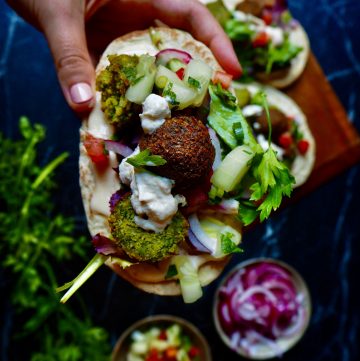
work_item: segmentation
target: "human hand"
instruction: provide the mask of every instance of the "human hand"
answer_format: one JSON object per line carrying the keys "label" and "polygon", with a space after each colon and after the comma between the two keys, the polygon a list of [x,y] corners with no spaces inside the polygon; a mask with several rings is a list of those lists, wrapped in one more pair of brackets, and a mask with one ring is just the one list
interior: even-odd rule
{"label": "human hand", "polygon": [[54,59],[59,81],[66,99],[71,108],[80,114],[89,111],[94,104],[95,84],[95,76],[94,65],[105,48],[113,39],[130,31],[145,29],[154,24],[154,20],[158,19],[169,26],[183,29],[192,33],[194,37],[208,45],[224,69],[235,77],[241,75],[241,69],[231,44],[220,26],[205,7],[199,2],[195,0],[62,0],[8,0],[9,4],[23,17],[45,34]]}

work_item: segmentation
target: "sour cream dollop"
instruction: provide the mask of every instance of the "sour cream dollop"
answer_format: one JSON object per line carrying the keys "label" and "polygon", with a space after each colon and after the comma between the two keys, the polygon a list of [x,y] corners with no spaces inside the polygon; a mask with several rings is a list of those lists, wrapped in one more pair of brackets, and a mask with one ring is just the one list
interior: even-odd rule
{"label": "sour cream dollop", "polygon": [[151,134],[165,122],[165,119],[171,117],[171,112],[169,108],[168,103],[164,98],[158,95],[154,94],[150,94],[143,103],[143,111],[140,115],[141,125],[145,134]]}
{"label": "sour cream dollop", "polygon": [[[131,190],[131,203],[136,215],[134,219],[135,223],[141,228],[148,231],[161,232],[170,224],[173,217],[178,210],[178,204],[185,205],[186,201],[184,197],[180,195],[172,196],[171,191],[175,181],[159,176],[145,170],[139,170],[126,162],[127,158],[124,158],[119,167],[119,173],[121,181],[126,185],[130,186]],[[139,148],[136,148],[132,156],[139,153]]]}

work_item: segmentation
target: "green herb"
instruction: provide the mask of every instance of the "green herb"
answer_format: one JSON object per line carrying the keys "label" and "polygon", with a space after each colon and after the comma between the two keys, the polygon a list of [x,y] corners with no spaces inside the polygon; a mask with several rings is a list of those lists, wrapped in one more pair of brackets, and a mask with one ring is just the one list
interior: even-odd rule
{"label": "green herb", "polygon": [[127,158],[126,162],[137,168],[140,168],[146,166],[160,166],[166,164],[166,160],[160,156],[158,155],[151,155],[150,150],[146,149],[131,157]]}
{"label": "green herb", "polygon": [[[238,145],[240,140],[242,144],[249,146],[252,151],[255,155],[252,159],[248,172],[251,176],[252,182],[250,186],[251,196],[249,201],[245,202],[240,202],[239,213],[240,220],[246,225],[252,223],[259,214],[261,221],[269,217],[272,210],[276,210],[281,203],[283,196],[290,196],[292,189],[292,185],[295,181],[285,164],[277,159],[269,138],[269,147],[265,152],[261,147],[256,140],[249,125],[246,121],[238,107],[234,109],[228,107],[219,97],[212,84],[209,88],[211,98],[210,109],[210,113],[208,119],[210,125],[224,142],[233,149]],[[265,95],[263,95],[263,106],[266,112],[268,119],[269,129],[271,129],[271,122],[269,116],[268,107]],[[215,191],[211,191],[211,198],[216,198]],[[235,131],[239,136],[241,133],[241,139],[236,136]]]}
{"label": "green herb", "polygon": [[198,89],[202,88],[201,87],[201,86],[200,82],[196,79],[189,76],[188,80],[188,84],[192,87]]}
{"label": "green herb", "polygon": [[242,145],[244,141],[244,132],[240,122],[233,124],[233,131],[238,145]]}
{"label": "green herb", "polygon": [[176,94],[172,91],[173,85],[173,83],[171,82],[169,82],[164,90],[162,94],[162,96],[166,98],[166,99],[171,105],[176,106],[180,104],[177,100]]}
{"label": "green herb", "polygon": [[[269,147],[265,152],[254,157],[252,164],[252,171],[255,181],[250,187],[251,193],[250,201],[258,202],[261,201],[261,203],[257,210],[260,214],[260,221],[262,221],[268,217],[272,211],[277,209],[281,204],[283,196],[290,196],[292,192],[292,186],[295,182],[294,178],[290,173],[286,165],[277,159],[276,154],[271,145],[271,123],[266,95],[263,93],[263,104],[267,117],[269,129],[269,139],[268,137]],[[247,218],[249,217],[249,207],[248,209]],[[240,218],[242,209],[240,205]],[[247,224],[244,218],[243,220],[245,225]]]}
{"label": "green herb", "polygon": [[165,276],[165,278],[166,280],[171,278],[179,274],[178,273],[176,266],[173,264],[171,264],[168,268],[167,272]]}
{"label": "green herb", "polygon": [[268,52],[266,62],[265,68],[267,75],[271,72],[274,66],[278,68],[283,68],[290,64],[290,61],[298,55],[303,49],[303,48],[295,45],[289,41],[287,36],[281,46],[275,46],[271,44],[268,48]]}
{"label": "green herb", "polygon": [[53,361],[107,360],[110,353],[110,345],[107,341],[108,336],[104,329],[94,326],[85,307],[83,302],[79,296],[74,299],[76,308],[64,307],[59,302],[59,296],[54,292],[59,280],[67,270],[62,266],[66,263],[79,261],[88,258],[91,248],[90,242],[84,237],[74,237],[75,219],[57,213],[54,208],[53,196],[57,188],[54,171],[67,159],[67,153],[61,154],[44,166],[40,166],[36,148],[45,136],[45,129],[40,125],[33,125],[24,116],[20,120],[20,132],[23,139],[16,141],[4,138],[0,133],[0,202],[2,206],[0,212],[0,264],[5,273],[9,287],[8,297],[15,317],[12,325],[9,352],[20,353],[25,350],[19,359],[28,359],[32,361]]}
{"label": "green herb", "polygon": [[250,26],[248,23],[240,21],[236,19],[229,19],[225,24],[225,28],[224,26],[225,31],[230,38],[230,39],[238,41],[250,41],[255,32]]}
{"label": "green herb", "polygon": [[223,254],[228,255],[226,254],[238,253],[242,253],[243,251],[243,249],[239,248],[233,241],[233,234],[229,232],[225,232],[227,233],[221,234],[220,238],[221,242],[221,249]]}

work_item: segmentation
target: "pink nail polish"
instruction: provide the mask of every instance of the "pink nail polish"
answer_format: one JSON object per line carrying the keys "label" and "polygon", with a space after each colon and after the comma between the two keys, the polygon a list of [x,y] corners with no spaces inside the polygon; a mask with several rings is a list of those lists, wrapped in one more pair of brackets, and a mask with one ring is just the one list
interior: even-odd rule
{"label": "pink nail polish", "polygon": [[73,85],[70,89],[70,94],[71,98],[74,103],[79,104],[89,101],[93,96],[93,93],[91,87],[86,83],[78,83]]}

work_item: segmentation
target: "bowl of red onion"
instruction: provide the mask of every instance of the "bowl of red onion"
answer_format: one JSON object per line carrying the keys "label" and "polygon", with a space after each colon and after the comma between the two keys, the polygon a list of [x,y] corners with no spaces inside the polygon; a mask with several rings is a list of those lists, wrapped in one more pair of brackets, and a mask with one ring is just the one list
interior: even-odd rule
{"label": "bowl of red onion", "polygon": [[303,335],[309,324],[311,312],[311,302],[308,289],[304,281],[297,271],[282,261],[265,258],[258,258],[243,262],[234,267],[225,277],[216,291],[214,306],[214,319],[216,328],[225,344],[240,355],[247,358],[262,360],[281,356],[298,342]]}

